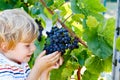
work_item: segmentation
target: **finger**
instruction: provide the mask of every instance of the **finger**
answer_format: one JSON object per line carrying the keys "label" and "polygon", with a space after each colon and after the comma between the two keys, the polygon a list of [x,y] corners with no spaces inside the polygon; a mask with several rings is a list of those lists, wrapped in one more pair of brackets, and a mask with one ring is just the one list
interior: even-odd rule
{"label": "finger", "polygon": [[53,66],[54,69],[58,69],[60,65],[57,63]]}
{"label": "finger", "polygon": [[55,64],[48,68],[49,71],[53,69],[58,69],[59,68],[59,64],[55,63],[57,64]]}
{"label": "finger", "polygon": [[57,54],[49,60],[53,61],[57,59],[58,61],[60,57],[60,53]]}
{"label": "finger", "polygon": [[64,60],[63,57],[60,57],[59,64],[62,65]]}
{"label": "finger", "polygon": [[41,52],[39,56],[39,58],[43,57],[46,53],[45,49],[44,51]]}
{"label": "finger", "polygon": [[56,51],[46,56],[48,59],[54,58],[57,54],[58,56],[58,51]]}
{"label": "finger", "polygon": [[58,54],[54,57],[50,59],[50,62],[53,64],[57,63],[57,62],[60,58],[60,53]]}

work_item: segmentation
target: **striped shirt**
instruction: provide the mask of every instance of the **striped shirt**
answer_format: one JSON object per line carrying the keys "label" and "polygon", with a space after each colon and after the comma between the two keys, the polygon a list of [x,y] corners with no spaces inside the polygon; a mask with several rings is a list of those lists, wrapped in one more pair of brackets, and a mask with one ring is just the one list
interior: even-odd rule
{"label": "striped shirt", "polygon": [[18,64],[8,59],[3,55],[0,53],[0,80],[26,80],[26,79],[28,76],[30,72],[30,69],[28,63],[24,63]]}

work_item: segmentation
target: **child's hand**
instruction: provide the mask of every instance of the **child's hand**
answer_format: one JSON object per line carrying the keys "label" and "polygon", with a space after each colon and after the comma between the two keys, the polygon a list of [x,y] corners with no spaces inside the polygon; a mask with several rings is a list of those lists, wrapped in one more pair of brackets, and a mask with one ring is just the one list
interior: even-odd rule
{"label": "child's hand", "polygon": [[49,77],[49,72],[53,69],[57,69],[62,65],[63,61],[63,57],[59,57],[61,58],[56,62],[56,64],[50,67],[44,71],[43,72],[40,77],[40,80],[50,80]]}
{"label": "child's hand", "polygon": [[37,58],[33,67],[30,74],[29,75],[27,79],[28,80],[38,80],[40,78],[42,80],[49,80],[49,71],[56,68],[59,68],[60,64],[61,66],[63,62],[62,56],[61,58],[61,53],[57,51],[52,53],[53,54],[45,55],[46,51],[43,51]]}
{"label": "child's hand", "polygon": [[59,59],[53,66],[51,66],[47,69],[45,71],[49,72],[53,69],[57,69],[62,65],[63,61],[63,57],[61,55]]}
{"label": "child's hand", "polygon": [[[57,51],[52,53],[53,54],[45,55],[46,51],[43,51],[37,58],[35,62],[35,63],[34,67],[35,65],[37,69],[42,69],[40,70],[44,71],[49,68],[54,66],[55,65],[57,66],[55,67],[59,67],[60,63],[61,65],[62,63],[63,62],[58,60],[60,59],[61,55],[60,52]],[[59,64],[56,64],[58,61],[59,61]]]}

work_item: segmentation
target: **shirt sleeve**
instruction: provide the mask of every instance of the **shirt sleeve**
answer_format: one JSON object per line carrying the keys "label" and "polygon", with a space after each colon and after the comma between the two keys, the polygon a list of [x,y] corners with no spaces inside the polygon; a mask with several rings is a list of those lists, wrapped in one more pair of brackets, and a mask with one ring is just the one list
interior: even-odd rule
{"label": "shirt sleeve", "polygon": [[25,72],[22,65],[21,64],[17,64],[17,63],[11,61],[4,56],[0,53],[0,80],[25,80],[26,79],[25,74]]}
{"label": "shirt sleeve", "polygon": [[5,71],[1,72],[0,70],[0,80],[7,80],[5,79],[10,80],[15,80],[14,76],[12,75],[14,74],[8,71]]}
{"label": "shirt sleeve", "polygon": [[0,68],[0,80],[24,80],[25,78],[23,69],[15,68],[11,67],[7,67],[7,69],[5,66],[4,68]]}
{"label": "shirt sleeve", "polygon": [[0,77],[0,80],[7,80],[5,79],[10,80],[15,80],[13,77],[9,76],[3,76],[5,77]]}

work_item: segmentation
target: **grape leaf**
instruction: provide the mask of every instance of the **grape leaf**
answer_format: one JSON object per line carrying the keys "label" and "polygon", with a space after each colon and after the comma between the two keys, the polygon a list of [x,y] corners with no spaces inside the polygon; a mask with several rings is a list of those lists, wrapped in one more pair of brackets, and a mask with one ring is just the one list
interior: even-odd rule
{"label": "grape leaf", "polygon": [[34,52],[34,58],[36,58],[40,53],[41,52],[42,52],[44,47],[45,41],[45,37],[43,36],[42,35],[40,43],[37,39],[34,43],[36,47],[36,50]]}
{"label": "grape leaf", "polygon": [[85,65],[85,60],[89,57],[88,53],[86,49],[83,48],[85,47],[80,46],[79,49],[74,49],[71,53],[71,54],[77,61],[80,65],[81,67]]}
{"label": "grape leaf", "polygon": [[113,41],[115,28],[115,19],[113,18],[109,18],[100,28],[99,26],[98,33],[101,37],[103,37],[106,42],[107,44],[108,42],[108,46],[109,44],[112,48],[113,44]]}
{"label": "grape leaf", "polygon": [[90,0],[92,1],[87,0],[83,0],[85,6],[88,10],[98,12],[105,12],[106,10],[106,9],[103,4],[101,4],[100,0]]}
{"label": "grape leaf", "polygon": [[61,17],[62,16],[65,16],[67,13],[67,11],[64,6],[63,6],[59,8],[60,12]]}
{"label": "grape leaf", "polygon": [[89,12],[90,15],[95,17],[96,18],[98,22],[103,22],[104,24],[104,16],[103,15],[99,13]]}
{"label": "grape leaf", "polygon": [[[11,9],[14,8],[14,7],[17,2],[16,1],[8,0],[0,0],[0,11],[3,10],[7,9]],[[22,3],[20,2],[19,2],[20,4]]]}
{"label": "grape leaf", "polygon": [[52,22],[53,26],[57,21],[58,17],[58,14],[56,12],[52,17]]}
{"label": "grape leaf", "polygon": [[53,3],[54,5],[54,0],[44,0],[47,6],[50,7]]}
{"label": "grape leaf", "polygon": [[[99,26],[95,28],[93,27],[91,27],[91,29],[88,28],[84,30],[83,34],[83,38],[87,41],[88,47],[93,53],[95,55],[103,59],[105,59],[109,57],[112,53],[112,48],[106,41],[103,35],[102,37],[97,31],[99,27],[104,27],[102,26],[99,25]],[[102,33],[102,30],[101,31]]]}
{"label": "grape leaf", "polygon": [[52,19],[52,15],[50,14],[46,8],[44,8],[44,15],[48,16],[47,17],[47,18]]}
{"label": "grape leaf", "polygon": [[54,0],[54,4],[53,4],[49,7],[54,10],[58,9],[63,6],[61,5],[64,5],[65,1],[66,0]]}
{"label": "grape leaf", "polygon": [[77,22],[81,21],[80,20],[80,19],[84,19],[86,17],[82,14],[74,14],[72,17],[73,20]]}
{"label": "grape leaf", "polygon": [[[67,80],[73,73],[76,68],[76,66],[79,66],[75,63],[72,63],[72,62],[68,60],[65,64],[62,65],[59,69],[55,70],[54,69],[51,73],[51,77],[50,80],[57,80],[55,79],[60,80]],[[57,74],[56,75],[56,73],[57,73]]]}
{"label": "grape leaf", "polygon": [[77,4],[78,1],[76,0],[70,0],[71,4],[71,8],[73,13],[81,13],[81,11],[78,5]]}
{"label": "grape leaf", "polygon": [[88,58],[85,63],[85,66],[90,73],[95,74],[100,74],[104,69],[104,61],[101,59],[95,56],[92,56]]}
{"label": "grape leaf", "polygon": [[93,74],[86,70],[84,73],[83,77],[82,75],[82,80],[97,80],[99,76],[98,74]]}
{"label": "grape leaf", "polygon": [[104,60],[104,72],[111,72],[112,70],[112,54],[111,56]]}
{"label": "grape leaf", "polygon": [[99,23],[96,19],[95,17],[91,16],[87,16],[87,18],[86,22],[87,26],[92,27],[97,27]]}

